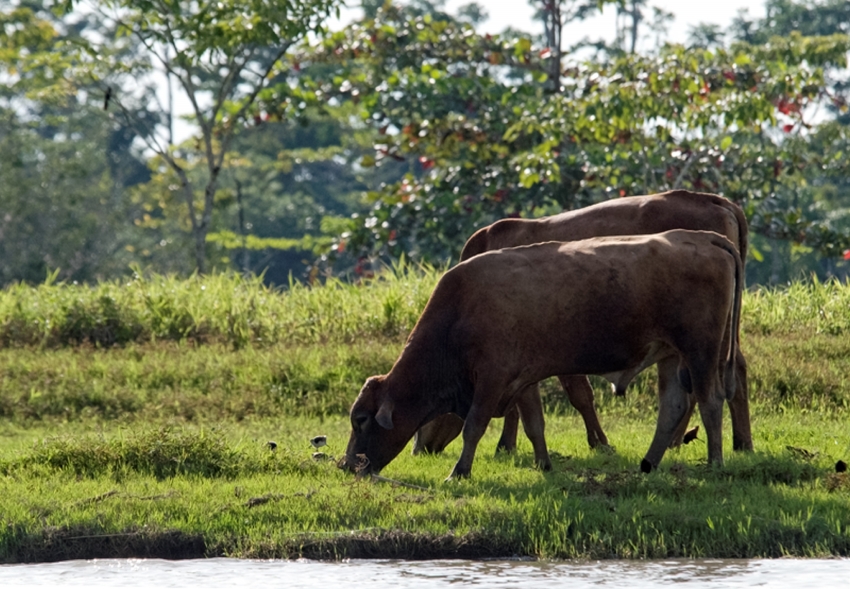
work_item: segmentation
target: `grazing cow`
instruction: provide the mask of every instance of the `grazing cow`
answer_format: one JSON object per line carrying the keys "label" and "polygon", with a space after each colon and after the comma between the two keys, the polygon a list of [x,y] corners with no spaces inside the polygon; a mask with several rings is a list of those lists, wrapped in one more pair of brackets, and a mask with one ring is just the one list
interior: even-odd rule
{"label": "grazing cow", "polygon": [[[641,466],[645,473],[657,467],[688,407],[687,390],[694,391],[706,430],[709,462],[722,463],[722,390],[725,381],[725,398],[734,393],[736,347],[743,276],[739,252],[724,236],[711,232],[678,230],[652,235],[595,238],[571,243],[552,242],[487,252],[456,265],[441,278],[389,374],[368,378],[349,412],[353,429],[341,467],[376,474],[394,458],[424,423],[450,411],[464,418],[462,453],[449,478],[469,476],[477,444],[492,417],[502,415],[529,396],[521,394],[527,387],[556,374],[600,374],[624,387],[640,370],[660,361],[662,388],[655,436]],[[542,411],[527,412],[536,463],[544,469],[552,468],[544,438]]]}
{"label": "grazing cow", "polygon": [[[741,207],[718,195],[678,190],[659,194],[615,199],[577,210],[539,219],[504,219],[478,231],[466,242],[461,254],[461,262],[486,251],[549,241],[575,241],[599,236],[652,234],[674,229],[706,230],[725,235],[736,247],[744,261],[747,250],[747,224]],[[583,418],[590,447],[609,444],[600,424],[593,403],[593,392],[587,377],[580,375],[558,375],[571,403]],[[733,449],[738,450],[753,450],[749,415],[746,362],[739,348],[737,359],[737,392],[729,402],[733,429]],[[456,414],[438,416],[415,434],[413,452],[439,453],[460,434],[464,422]],[[502,434],[497,449],[511,452],[516,446],[518,412],[514,409],[506,415]],[[674,435],[673,445],[680,445],[695,405],[692,398],[691,406]],[[539,397],[537,384],[531,386],[526,394]],[[541,403],[538,399],[529,401],[533,407]]]}

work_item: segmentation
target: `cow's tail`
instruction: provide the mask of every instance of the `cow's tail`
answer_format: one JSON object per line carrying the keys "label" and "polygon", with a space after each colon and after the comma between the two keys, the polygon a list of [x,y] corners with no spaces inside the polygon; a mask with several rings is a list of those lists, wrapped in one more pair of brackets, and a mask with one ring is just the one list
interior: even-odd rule
{"label": "cow's tail", "polygon": [[736,389],[736,360],[738,352],[738,335],[740,327],[740,320],[744,278],[742,257],[732,243],[724,237],[718,236],[715,244],[727,251],[733,259],[735,264],[735,280],[733,302],[729,320],[729,354],[726,362],[724,379],[725,393],[727,400],[731,400],[734,396]]}

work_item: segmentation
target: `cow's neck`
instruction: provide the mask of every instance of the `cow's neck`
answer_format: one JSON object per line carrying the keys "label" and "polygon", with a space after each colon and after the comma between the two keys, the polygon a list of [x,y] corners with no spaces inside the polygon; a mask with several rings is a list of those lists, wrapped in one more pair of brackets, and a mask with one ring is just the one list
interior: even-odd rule
{"label": "cow's neck", "polygon": [[387,377],[393,390],[410,404],[414,403],[423,410],[422,418],[452,412],[465,414],[468,409],[468,401],[462,376],[460,355],[451,342],[450,333],[451,326],[444,321],[423,321],[424,315],[407,341],[404,349]]}

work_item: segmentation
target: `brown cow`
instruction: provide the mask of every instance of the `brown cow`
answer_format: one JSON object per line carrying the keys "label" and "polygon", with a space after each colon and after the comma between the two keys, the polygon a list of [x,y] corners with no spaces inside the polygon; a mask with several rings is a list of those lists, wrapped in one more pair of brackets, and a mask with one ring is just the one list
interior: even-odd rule
{"label": "brown cow", "polygon": [[[653,195],[628,197],[609,201],[542,219],[504,219],[478,231],[466,242],[461,255],[461,262],[486,251],[548,241],[574,241],[593,237],[615,235],[639,235],[657,233],[673,229],[685,229],[713,231],[726,236],[736,247],[744,260],[747,252],[747,224],[741,207],[718,195],[679,190]],[[558,376],[571,403],[584,419],[589,446],[608,445],[608,440],[599,422],[593,403],[593,391],[586,377],[580,375]],[[749,416],[746,362],[739,348],[737,362],[737,392],[729,403],[733,428],[733,449],[740,450],[753,450]],[[414,439],[413,454],[421,452],[438,453],[460,434],[464,422],[458,416],[448,413],[421,427]],[[498,444],[498,450],[511,451],[515,450],[518,418],[515,410],[506,414],[503,432]],[[673,445],[680,444],[695,406],[693,401],[674,437]],[[537,385],[532,385],[527,394],[540,397]],[[540,404],[539,399],[530,401],[535,406]]]}
{"label": "brown cow", "polygon": [[[641,370],[660,360],[662,388],[655,437],[640,467],[647,472],[658,465],[688,407],[687,388],[696,396],[706,432],[709,462],[722,463],[722,380],[728,397],[734,393],[736,347],[743,276],[738,250],[724,237],[712,232],[678,230],[654,235],[597,238],[569,243],[553,242],[487,252],[457,265],[441,278],[396,363],[388,374],[369,378],[351,408],[352,431],[342,466],[354,470],[379,473],[402,449],[421,425],[450,411],[463,417],[463,449],[450,477],[469,476],[477,445],[492,416],[502,416],[526,395],[520,394],[529,386],[556,374],[601,374],[624,385]],[[536,461],[544,469],[551,468],[540,412],[528,412]]]}

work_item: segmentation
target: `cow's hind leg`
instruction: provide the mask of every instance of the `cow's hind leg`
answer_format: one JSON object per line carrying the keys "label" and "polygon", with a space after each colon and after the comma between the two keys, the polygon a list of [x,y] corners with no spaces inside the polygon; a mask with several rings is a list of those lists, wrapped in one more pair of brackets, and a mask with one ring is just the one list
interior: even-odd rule
{"label": "cow's hind leg", "polygon": [[551,470],[551,462],[545,442],[545,423],[541,401],[538,388],[536,384],[527,388],[522,392],[517,401],[517,408],[522,421],[525,432],[532,444],[534,452],[535,462],[538,467],[545,471]]}
{"label": "cow's hind leg", "polygon": [[[753,445],[750,418],[748,396],[747,363],[739,348],[736,360],[736,391],[734,397],[728,400],[733,433],[733,451],[753,451]],[[691,417],[697,407],[696,396],[690,395],[690,406],[685,416],[676,431],[670,447],[676,447],[681,445]]]}
{"label": "cow's hind leg", "polygon": [[593,390],[587,377],[582,375],[572,375],[566,376],[562,375],[557,378],[566,392],[570,402],[580,414],[584,421],[586,429],[587,439],[591,448],[596,448],[600,446],[608,446],[609,442],[599,422],[598,416],[594,406]]}
{"label": "cow's hind leg", "polygon": [[[516,449],[519,420],[520,419],[518,409],[514,406],[505,414],[502,432],[496,450],[497,453],[503,452],[508,453],[513,453]],[[533,392],[539,396],[539,392],[535,391]]]}
{"label": "cow's hind leg", "polygon": [[693,394],[696,398],[706,435],[706,442],[708,449],[708,463],[721,465],[723,461],[722,446],[722,427],[723,405],[726,399],[724,384],[718,376],[717,365],[717,358],[719,354],[712,356],[706,352],[709,348],[705,347],[703,355],[691,355],[689,366],[693,387]]}
{"label": "cow's hind leg", "polygon": [[734,397],[728,401],[733,432],[733,451],[753,451],[753,444],[751,430],[748,396],[747,362],[738,347],[736,359],[736,391]]}
{"label": "cow's hind leg", "polygon": [[683,419],[689,407],[689,394],[682,385],[678,377],[679,357],[674,355],[666,358],[658,362],[659,389],[659,410],[655,434],[648,451],[641,463],[641,470],[646,473],[658,467],[663,456],[670,444],[677,428]]}
{"label": "cow's hind leg", "polygon": [[676,429],[669,447],[672,448],[678,447],[683,444],[684,436],[686,432],[692,416],[697,407],[696,397],[692,394],[687,395],[688,401],[688,407],[682,419]]}
{"label": "cow's hind leg", "polygon": [[722,465],[723,461],[722,444],[722,421],[724,396],[716,379],[706,378],[707,382],[705,388],[707,395],[698,404],[706,434],[708,450],[708,463]]}

